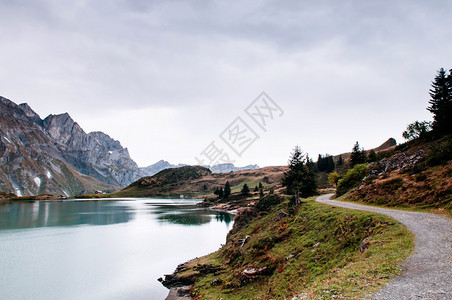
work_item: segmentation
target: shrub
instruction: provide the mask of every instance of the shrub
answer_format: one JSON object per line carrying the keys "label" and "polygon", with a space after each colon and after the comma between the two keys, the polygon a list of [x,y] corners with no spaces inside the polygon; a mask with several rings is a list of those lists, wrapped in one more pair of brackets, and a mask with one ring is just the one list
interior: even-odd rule
{"label": "shrub", "polygon": [[257,203],[256,208],[261,211],[268,211],[273,207],[281,203],[282,199],[281,197],[275,194],[268,194],[260,199]]}
{"label": "shrub", "polygon": [[358,186],[362,183],[363,178],[367,175],[368,171],[366,164],[358,164],[360,165],[355,165],[351,170],[350,168],[340,181],[339,179],[337,186],[336,196],[339,196],[344,194],[351,189]]}
{"label": "shrub", "polygon": [[437,144],[433,144],[430,148],[431,149],[431,153],[428,159],[428,164],[431,166],[439,165],[450,160],[452,160],[452,141],[450,138],[446,140]]}

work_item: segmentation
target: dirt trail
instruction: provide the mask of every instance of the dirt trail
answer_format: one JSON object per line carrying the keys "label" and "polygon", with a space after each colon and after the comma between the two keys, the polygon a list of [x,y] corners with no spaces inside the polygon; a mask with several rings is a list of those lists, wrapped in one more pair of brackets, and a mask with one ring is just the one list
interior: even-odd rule
{"label": "dirt trail", "polygon": [[387,215],[406,225],[409,230],[415,234],[415,252],[402,264],[403,274],[396,277],[385,286],[377,293],[370,295],[367,299],[397,300],[408,299],[452,299],[452,219],[447,217],[428,213],[412,212],[368,206],[352,203],[330,200],[332,193],[318,197],[315,201],[331,205],[353,209],[368,211]]}

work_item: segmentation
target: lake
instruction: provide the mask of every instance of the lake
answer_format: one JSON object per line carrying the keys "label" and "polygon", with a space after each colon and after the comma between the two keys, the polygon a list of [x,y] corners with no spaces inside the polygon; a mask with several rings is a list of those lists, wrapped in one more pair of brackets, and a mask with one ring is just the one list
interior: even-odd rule
{"label": "lake", "polygon": [[195,206],[196,200],[146,199],[118,199],[118,201],[79,201],[19,203],[0,205],[0,299],[164,299],[169,292],[156,280],[166,274],[172,273],[178,264],[217,250],[225,242],[227,233],[232,228],[232,215],[212,211]]}

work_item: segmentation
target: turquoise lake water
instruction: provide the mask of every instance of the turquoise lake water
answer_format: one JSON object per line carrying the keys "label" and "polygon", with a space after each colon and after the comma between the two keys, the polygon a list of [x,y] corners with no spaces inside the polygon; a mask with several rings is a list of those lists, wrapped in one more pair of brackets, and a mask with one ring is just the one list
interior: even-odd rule
{"label": "turquoise lake water", "polygon": [[161,276],[172,273],[178,264],[217,250],[225,242],[227,233],[232,228],[232,215],[214,212],[195,206],[196,200],[146,199],[121,199],[117,201],[78,201],[21,203],[0,205],[0,299],[164,299],[169,291],[156,280]]}

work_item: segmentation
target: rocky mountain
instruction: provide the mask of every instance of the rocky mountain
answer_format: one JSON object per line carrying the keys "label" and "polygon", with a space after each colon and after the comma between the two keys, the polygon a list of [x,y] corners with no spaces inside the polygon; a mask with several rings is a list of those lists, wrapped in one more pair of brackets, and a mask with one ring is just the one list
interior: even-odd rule
{"label": "rocky mountain", "polygon": [[80,126],[66,113],[58,115],[50,115],[43,120],[43,128],[54,141],[61,152],[65,160],[80,172],[93,177],[103,182],[118,186],[126,186],[140,177],[140,173],[137,164],[130,157],[127,149],[122,147],[119,141],[113,139],[103,132],[93,132],[86,134]]}
{"label": "rocky mountain", "polygon": [[140,177],[138,166],[129,156],[127,149],[122,148],[119,142],[100,132],[87,133],[67,114],[51,115],[43,120],[26,103],[18,105],[7,99],[0,96],[0,192],[11,192],[17,195],[33,195],[47,193],[70,196],[82,193],[88,193],[96,190],[113,191],[132,182]]}
{"label": "rocky mountain", "polygon": [[[152,176],[158,173],[163,170],[173,168],[178,168],[189,165],[183,164],[174,165],[165,160],[161,160],[156,163],[144,168],[140,168],[140,170],[142,177],[148,176]],[[245,170],[259,169],[259,166],[255,164],[253,165],[249,165],[242,167],[235,167],[235,165],[231,163],[222,163],[224,164],[219,164],[212,166],[203,166],[209,169],[213,173],[225,173],[238,171]]]}
{"label": "rocky mountain", "polygon": [[225,173],[239,171],[244,170],[248,170],[259,169],[259,166],[255,164],[253,165],[249,165],[242,167],[235,167],[235,165],[231,163],[225,163],[221,164],[218,164],[208,168],[214,173]]}
{"label": "rocky mountain", "polygon": [[161,160],[157,162],[156,163],[146,167],[140,168],[140,170],[142,177],[151,176],[152,176],[158,173],[163,170],[167,169],[183,167],[188,165],[184,164],[180,164],[176,165],[171,164],[167,161],[163,160]]}

